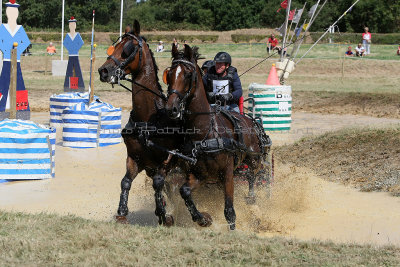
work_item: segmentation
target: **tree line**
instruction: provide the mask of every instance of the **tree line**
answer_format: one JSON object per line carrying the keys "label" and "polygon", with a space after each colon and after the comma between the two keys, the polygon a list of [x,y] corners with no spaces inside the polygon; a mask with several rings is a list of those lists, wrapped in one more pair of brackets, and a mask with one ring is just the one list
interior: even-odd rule
{"label": "tree line", "polygon": [[[131,24],[134,19],[138,19],[144,30],[208,30],[223,31],[248,28],[278,28],[283,22],[286,14],[283,8],[279,13],[280,3],[284,0],[149,0],[139,2],[133,0],[124,2],[124,24]],[[368,26],[371,32],[384,33],[400,32],[400,0],[361,0],[338,24],[340,32],[362,32],[364,27]],[[118,31],[120,16],[120,0],[95,0],[89,1],[65,0],[65,22],[71,15],[78,19],[78,31],[91,31],[92,9],[96,9],[96,31]],[[25,0],[20,2],[20,12],[19,21],[27,30],[58,30],[61,26],[61,18],[62,0]],[[349,8],[355,0],[329,0],[312,26],[311,31],[322,31],[326,29],[345,11]],[[293,0],[291,9],[301,9],[306,1],[307,3],[303,19],[307,12],[317,1]],[[3,6],[3,22],[5,22],[5,10]]]}

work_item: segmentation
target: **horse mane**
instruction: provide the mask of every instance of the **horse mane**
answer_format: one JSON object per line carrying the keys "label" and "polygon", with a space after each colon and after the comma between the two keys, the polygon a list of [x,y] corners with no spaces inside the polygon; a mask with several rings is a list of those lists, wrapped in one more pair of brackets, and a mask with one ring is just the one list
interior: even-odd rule
{"label": "horse mane", "polygon": [[195,62],[197,65],[197,62],[201,55],[198,50],[199,50],[199,47],[195,46],[193,46],[192,49],[192,58],[189,58],[185,57],[185,55],[184,50],[179,50],[175,57],[173,55],[172,59],[185,59],[189,61],[192,61],[193,58],[196,62]]}
{"label": "horse mane", "polygon": [[196,62],[196,64],[201,55],[198,50],[199,50],[199,47],[195,46],[192,48],[193,56],[193,60],[194,58]]}
{"label": "horse mane", "polygon": [[[159,69],[156,63],[153,51],[150,48],[148,43],[147,42],[147,38],[140,36],[143,39],[147,46],[150,53],[151,59],[153,63],[155,71],[156,76],[156,80],[157,88],[160,92],[164,92],[163,91],[162,87],[159,81],[158,75],[158,71]],[[132,29],[129,33],[133,35],[134,35],[134,31]]]}
{"label": "horse mane", "polygon": [[146,41],[146,43],[147,45],[150,53],[153,64],[155,69],[156,79],[156,83],[159,91],[162,92],[163,92],[163,90],[159,81],[158,72],[159,69],[156,63],[153,51],[152,51],[147,43]]}

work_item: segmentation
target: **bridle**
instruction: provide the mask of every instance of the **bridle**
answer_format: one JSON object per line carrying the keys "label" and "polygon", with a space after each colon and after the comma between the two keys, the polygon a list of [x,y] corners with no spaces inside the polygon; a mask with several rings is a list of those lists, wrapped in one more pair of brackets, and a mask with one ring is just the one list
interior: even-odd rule
{"label": "bridle", "polygon": [[[112,59],[118,67],[115,71],[115,75],[117,79],[117,84],[127,90],[131,92],[133,91],[121,83],[121,80],[125,80],[143,88],[144,89],[156,95],[165,101],[167,100],[166,96],[162,93],[157,93],[143,85],[136,82],[135,79],[135,75],[141,70],[141,66],[143,54],[143,40],[141,36],[138,37],[128,32],[123,35],[116,40],[112,45],[113,48],[120,39],[122,40],[126,37],[130,37],[137,41],[139,45],[134,45],[133,42],[126,42],[123,49],[125,49],[125,46],[133,45],[133,51],[131,51],[125,60],[121,61],[111,54],[108,56],[107,60]],[[139,51],[139,59],[138,68],[132,73],[132,79],[126,78],[125,67],[132,62],[135,58]]]}
{"label": "bridle", "polygon": [[[124,68],[125,70],[126,64],[127,65],[133,61],[136,56],[136,55],[139,50],[139,68],[134,72],[139,72],[141,64],[143,51],[142,53],[143,43],[142,38],[141,36],[137,37],[134,35],[130,33],[125,33],[124,35],[120,37],[121,40],[128,36],[131,37],[138,42],[138,46],[134,45],[134,49],[133,50],[124,61],[121,62],[121,61],[111,54],[112,55],[109,55],[107,59],[112,59],[118,67],[115,71],[116,76],[118,80],[118,84],[120,84],[120,80],[125,80],[125,76],[126,74]],[[119,39],[113,43],[113,46],[117,43]],[[128,45],[131,43],[127,42],[124,47]]]}
{"label": "bridle", "polygon": [[178,97],[179,101],[178,106],[179,104],[179,114],[178,118],[182,120],[183,118],[183,113],[185,113],[186,112],[185,107],[188,101],[188,99],[194,87],[197,86],[197,76],[196,65],[193,63],[187,60],[181,59],[177,59],[172,61],[172,65],[171,68],[165,70],[168,71],[168,72],[182,64],[186,67],[190,69],[190,68],[194,69],[191,72],[191,79],[189,87],[185,94],[180,93],[180,92],[168,85],[168,92],[167,96],[168,98],[175,93]]}

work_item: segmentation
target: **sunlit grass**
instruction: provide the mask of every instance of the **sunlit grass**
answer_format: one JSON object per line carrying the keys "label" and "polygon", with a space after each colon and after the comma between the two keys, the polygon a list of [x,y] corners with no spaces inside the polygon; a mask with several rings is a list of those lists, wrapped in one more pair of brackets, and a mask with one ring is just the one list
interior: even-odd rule
{"label": "sunlit grass", "polygon": [[263,238],[239,232],[232,232],[226,233],[219,231],[188,229],[177,227],[143,227],[132,225],[122,225],[103,222],[90,221],[72,216],[61,216],[43,214],[31,215],[4,212],[0,211],[0,265],[5,266],[162,266],[319,266],[398,266],[400,262],[400,250],[394,246],[376,247],[369,245],[343,244],[336,244],[332,242],[313,241],[305,242],[280,238]]}

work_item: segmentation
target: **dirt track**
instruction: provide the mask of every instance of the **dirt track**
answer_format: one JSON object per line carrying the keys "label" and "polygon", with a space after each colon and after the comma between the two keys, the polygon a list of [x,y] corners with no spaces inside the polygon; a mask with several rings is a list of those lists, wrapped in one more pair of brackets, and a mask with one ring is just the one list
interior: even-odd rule
{"label": "dirt track", "polygon": [[[355,189],[324,181],[309,170],[276,164],[276,181],[271,201],[262,198],[263,192],[259,192],[261,197],[256,205],[248,209],[243,200],[245,188],[238,186],[235,203],[239,231],[255,231],[263,235],[281,235],[305,239],[330,239],[343,242],[386,244],[400,245],[400,214],[392,212],[400,210],[400,199],[392,197],[384,193],[361,193]],[[116,212],[119,199],[119,187],[120,181],[125,172],[125,148],[122,143],[111,147],[83,150],[67,148],[57,145],[56,152],[56,179],[41,181],[16,182],[0,184],[0,209],[12,211],[37,212],[48,212],[66,215],[70,214],[90,219],[111,221]],[[294,113],[293,118],[293,130],[288,133],[279,133],[271,134],[275,146],[293,142],[306,135],[313,134],[320,134],[326,131],[352,126],[380,126],[400,122],[400,120],[347,115],[327,115],[303,113]],[[129,206],[133,213],[128,216],[131,223],[143,225],[156,225],[157,220],[153,213],[154,205],[151,185],[145,182],[145,177],[142,173],[135,181],[131,192]],[[216,192],[212,189],[204,189],[203,194],[197,196],[200,209],[208,211],[213,215],[215,222],[212,227],[216,229],[226,230],[220,193],[215,197],[209,197]],[[195,227],[190,221],[188,212],[184,210],[181,200],[174,200],[177,225]],[[42,123],[47,123],[48,113],[34,113],[31,120]],[[215,199],[212,203],[199,198]],[[123,121],[127,120],[127,113],[123,113]]]}

